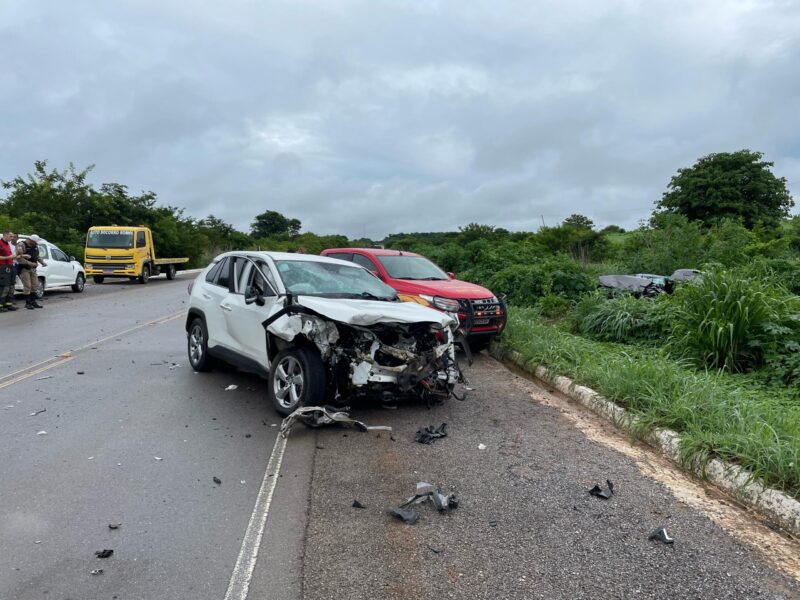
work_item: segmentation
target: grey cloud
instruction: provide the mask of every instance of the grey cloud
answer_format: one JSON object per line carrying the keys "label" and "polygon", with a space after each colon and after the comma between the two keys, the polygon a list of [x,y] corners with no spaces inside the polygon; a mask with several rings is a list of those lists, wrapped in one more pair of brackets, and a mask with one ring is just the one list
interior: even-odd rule
{"label": "grey cloud", "polygon": [[53,166],[97,164],[93,178],[156,191],[163,202],[182,206],[198,218],[212,212],[245,230],[256,213],[271,208],[301,219],[307,231],[378,237],[392,232],[449,229],[475,220],[513,229],[534,229],[580,211],[601,225],[617,223],[630,228],[647,215],[674,172],[707,153],[748,148],[764,151],[800,201],[800,114],[794,104],[800,90],[800,8],[792,2],[731,3],[727,2],[496,2],[479,6],[449,1],[243,2],[210,5],[199,2],[73,2],[66,5],[18,1],[0,7],[0,53],[13,59],[3,63],[0,97],[0,180],[30,171],[34,160],[47,157]]}

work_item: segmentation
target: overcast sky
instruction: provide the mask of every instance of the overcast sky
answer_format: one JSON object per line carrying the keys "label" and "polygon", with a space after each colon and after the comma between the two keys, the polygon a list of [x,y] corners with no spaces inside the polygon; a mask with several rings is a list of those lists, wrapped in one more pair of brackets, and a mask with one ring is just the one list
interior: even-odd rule
{"label": "overcast sky", "polygon": [[675,172],[705,154],[746,148],[763,151],[800,204],[800,1],[519,1],[329,0],[175,1],[0,0],[0,180],[32,171],[34,160],[47,159],[55,167],[96,165],[92,180],[126,183],[132,191],[153,190],[163,203],[181,206],[197,218],[212,213],[246,231],[254,215],[270,208],[301,220],[306,231],[378,238],[392,232],[449,230],[473,221],[524,231],[558,223],[572,213],[588,214],[600,227],[614,222],[628,228],[647,216]]}

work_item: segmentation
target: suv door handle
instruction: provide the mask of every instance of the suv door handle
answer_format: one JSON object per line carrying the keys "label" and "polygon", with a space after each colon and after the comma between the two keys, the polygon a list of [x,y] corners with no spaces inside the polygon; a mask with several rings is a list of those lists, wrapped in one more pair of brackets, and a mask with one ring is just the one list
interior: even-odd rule
{"label": "suv door handle", "polygon": [[226,304],[220,304],[220,307],[224,310],[228,311],[232,311],[233,310],[231,306]]}
{"label": "suv door handle", "polygon": [[203,293],[202,294],[203,299],[207,300],[211,300],[212,298],[209,294]]}

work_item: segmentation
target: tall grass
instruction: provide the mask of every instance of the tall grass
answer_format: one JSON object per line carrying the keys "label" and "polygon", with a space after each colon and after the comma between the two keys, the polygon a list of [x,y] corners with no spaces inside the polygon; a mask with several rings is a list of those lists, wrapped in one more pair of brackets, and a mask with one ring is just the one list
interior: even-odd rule
{"label": "tall grass", "polygon": [[764,353],[761,340],[767,332],[781,321],[786,293],[759,279],[743,277],[728,271],[718,271],[705,274],[702,283],[682,286],[676,293],[677,308],[674,314],[672,344],[694,358],[703,366],[737,372],[752,370],[763,364]]}
{"label": "tall grass", "polygon": [[683,457],[687,462],[717,457],[737,463],[768,483],[800,498],[800,405],[790,396],[779,391],[768,393],[722,372],[697,372],[686,363],[668,358],[653,349],[592,341],[560,330],[539,320],[534,310],[510,308],[508,327],[500,340],[501,349],[518,351],[529,363],[543,364],[586,385],[635,412],[640,418],[643,427],[668,427],[681,433]]}
{"label": "tall grass", "polygon": [[629,294],[623,294],[611,299],[606,298],[604,294],[598,291],[583,297],[576,305],[571,314],[571,323],[573,331],[591,336],[599,340],[621,342],[636,340],[658,340],[664,338],[669,328],[671,307],[668,297],[638,299]]}

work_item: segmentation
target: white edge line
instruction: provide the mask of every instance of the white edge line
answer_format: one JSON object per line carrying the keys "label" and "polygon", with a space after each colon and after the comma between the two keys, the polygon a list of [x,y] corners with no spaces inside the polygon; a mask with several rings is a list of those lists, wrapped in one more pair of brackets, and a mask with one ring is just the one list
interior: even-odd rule
{"label": "white edge line", "polygon": [[256,501],[229,584],[224,600],[246,600],[271,504],[288,438],[278,433]]}

